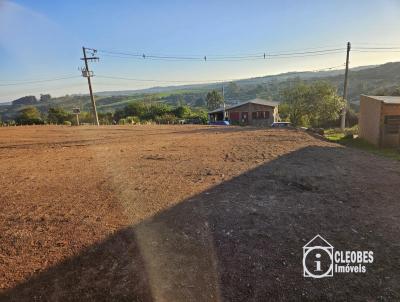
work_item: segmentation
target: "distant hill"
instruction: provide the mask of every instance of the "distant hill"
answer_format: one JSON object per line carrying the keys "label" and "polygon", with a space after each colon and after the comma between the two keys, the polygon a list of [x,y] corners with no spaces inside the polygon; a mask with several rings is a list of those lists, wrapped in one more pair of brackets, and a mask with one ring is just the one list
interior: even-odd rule
{"label": "distant hill", "polygon": [[[337,87],[339,95],[343,93],[344,70],[338,70],[311,72],[294,72],[244,79],[225,84],[225,98],[228,104],[259,97],[279,101],[283,90],[297,81],[313,82],[318,81],[326,81]],[[184,103],[196,107],[205,106],[205,97],[208,91],[215,89],[221,90],[222,86],[219,82],[210,84],[182,85],[178,86],[156,87],[138,90],[110,91],[96,92],[97,103],[99,112],[106,112],[113,111],[124,106],[128,103],[137,100],[165,102],[173,105]],[[357,111],[360,94],[371,94],[390,95],[400,93],[400,62],[396,62],[379,65],[362,66],[350,69],[349,76],[348,99]],[[91,103],[88,95],[69,95],[67,96],[42,100],[35,103],[23,98],[11,104],[0,104],[0,114],[2,120],[13,119],[19,110],[29,103],[36,107],[43,113],[47,112],[49,107],[62,107],[69,111],[74,107],[78,107],[85,111],[90,110]]]}
{"label": "distant hill", "polygon": [[[344,69],[339,70],[323,71],[316,72],[308,71],[291,72],[274,75],[245,79],[234,81],[236,83],[240,86],[245,85],[255,85],[264,84],[268,81],[283,81],[291,79],[299,78],[303,80],[314,79],[319,79],[327,77],[339,76],[344,74]],[[141,93],[143,94],[147,93],[151,94],[153,93],[172,92],[178,89],[180,90],[207,89],[205,90],[213,89],[222,87],[220,83],[213,83],[209,84],[201,84],[181,85],[154,87],[144,89],[136,90],[110,91],[97,92],[96,94],[100,96],[107,96],[130,95],[137,93]],[[369,69],[376,67],[378,65],[370,65],[366,66],[363,66],[352,68],[349,70],[354,71]]]}

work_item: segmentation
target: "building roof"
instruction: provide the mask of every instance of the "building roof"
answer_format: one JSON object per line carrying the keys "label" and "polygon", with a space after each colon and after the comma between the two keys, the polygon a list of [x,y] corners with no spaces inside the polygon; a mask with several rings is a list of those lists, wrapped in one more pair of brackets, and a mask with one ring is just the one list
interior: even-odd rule
{"label": "building roof", "polygon": [[400,96],[378,96],[364,95],[367,97],[372,98],[379,101],[389,104],[400,104]]}
{"label": "building roof", "polygon": [[[218,108],[214,110],[208,112],[208,114],[216,113],[221,112],[225,109],[223,107],[219,107],[221,108]],[[227,109],[226,107],[225,110]]]}
{"label": "building roof", "polygon": [[[274,107],[278,106],[279,104],[278,102],[268,101],[263,99],[257,98],[250,100],[234,105],[226,107],[225,110],[228,110],[236,108],[244,105],[249,103]],[[225,109],[222,107],[219,108],[208,112],[209,114],[216,113],[223,111]]]}

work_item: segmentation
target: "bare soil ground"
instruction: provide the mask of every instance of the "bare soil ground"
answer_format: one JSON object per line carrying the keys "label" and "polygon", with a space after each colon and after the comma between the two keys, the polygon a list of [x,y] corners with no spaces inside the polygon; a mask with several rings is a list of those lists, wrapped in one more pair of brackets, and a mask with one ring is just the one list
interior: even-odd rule
{"label": "bare soil ground", "polygon": [[[30,127],[0,128],[0,301],[311,301],[400,301],[400,163],[317,139],[301,131],[205,126],[149,126],[75,127],[38,126]],[[331,278],[317,279],[303,278],[302,246],[319,233],[339,250],[373,250],[375,258],[365,274],[336,274]]]}

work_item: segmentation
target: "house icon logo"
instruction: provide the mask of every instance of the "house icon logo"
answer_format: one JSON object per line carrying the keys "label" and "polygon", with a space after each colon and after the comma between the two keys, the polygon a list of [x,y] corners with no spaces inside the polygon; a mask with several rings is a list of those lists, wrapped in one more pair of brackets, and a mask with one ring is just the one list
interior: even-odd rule
{"label": "house icon logo", "polygon": [[333,246],[320,235],[317,235],[307,243],[303,248],[303,276],[306,277],[316,278],[331,277],[333,276]]}

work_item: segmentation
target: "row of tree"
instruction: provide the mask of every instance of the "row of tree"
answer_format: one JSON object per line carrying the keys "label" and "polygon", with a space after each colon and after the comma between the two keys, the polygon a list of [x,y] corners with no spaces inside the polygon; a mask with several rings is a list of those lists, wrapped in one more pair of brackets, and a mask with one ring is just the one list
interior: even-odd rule
{"label": "row of tree", "polygon": [[129,104],[123,108],[115,111],[114,119],[120,123],[128,123],[137,121],[144,122],[169,123],[176,123],[180,120],[184,120],[193,123],[203,124],[207,123],[207,111],[200,109],[194,110],[190,107],[186,105],[172,106],[164,103],[156,102],[151,104],[143,102],[137,101]]}
{"label": "row of tree", "polygon": [[51,100],[52,98],[50,94],[42,94],[41,93],[39,101],[36,97],[37,96],[25,96],[20,98],[13,101],[12,100],[12,105],[34,105],[40,102],[47,102]]}
{"label": "row of tree", "polygon": [[[155,103],[149,104],[144,102],[136,101],[129,104],[123,108],[118,110],[113,113],[109,112],[105,113],[98,113],[100,124],[119,124],[151,122],[160,123],[170,123],[187,122],[201,124],[207,123],[207,112],[201,109],[193,110],[188,105],[172,106],[162,103]],[[29,125],[36,124],[76,124],[76,115],[59,107],[51,107],[47,110],[47,114],[42,113],[35,106],[27,106],[20,110],[14,121],[9,122],[9,124]],[[93,118],[91,112],[82,111],[79,116],[80,123],[93,123]]]}

